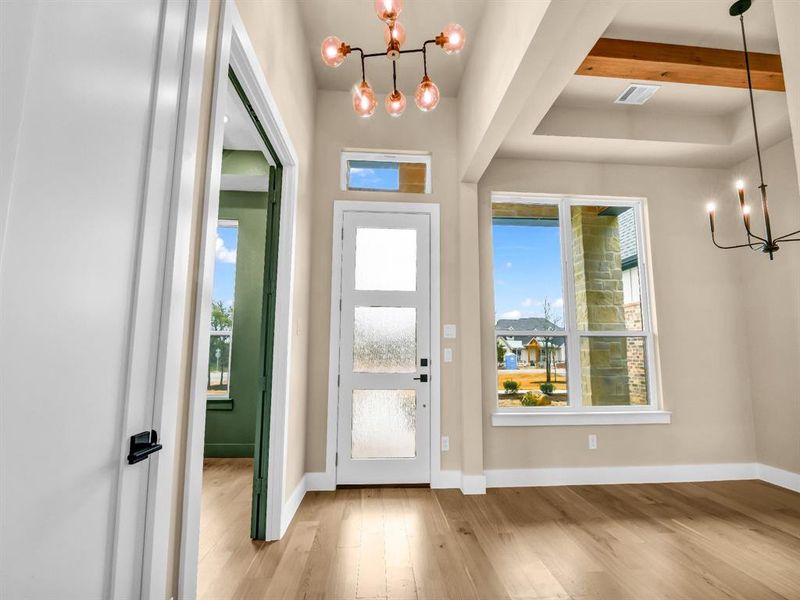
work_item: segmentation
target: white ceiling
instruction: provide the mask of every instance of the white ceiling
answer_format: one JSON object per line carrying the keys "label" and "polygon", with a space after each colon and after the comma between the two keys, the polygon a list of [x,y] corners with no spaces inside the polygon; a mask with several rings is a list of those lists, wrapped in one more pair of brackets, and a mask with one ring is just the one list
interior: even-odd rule
{"label": "white ceiling", "polygon": [[[334,34],[353,47],[361,47],[367,53],[385,51],[384,26],[376,17],[372,0],[300,0],[301,12],[318,89],[349,91],[361,76],[359,54],[354,52],[336,69],[328,67],[321,61],[319,48],[323,39]],[[407,39],[403,48],[418,48],[426,40],[434,38],[449,22],[459,23],[466,31],[466,48],[457,55],[447,55],[436,45],[428,45],[428,72],[443,96],[457,96],[462,73],[485,5],[485,0],[406,0],[399,20],[407,29]],[[402,55],[397,64],[398,76],[398,88],[410,97],[423,75],[422,54]],[[390,60],[381,57],[366,60],[366,78],[377,92],[386,93],[392,89],[392,72]]]}
{"label": "white ceiling", "polygon": [[249,115],[232,84],[228,81],[225,99],[225,114],[228,119],[224,126],[223,145],[224,149],[237,150],[263,151],[264,145]]}
{"label": "white ceiling", "polygon": [[[738,50],[742,48],[741,32],[738,19],[730,16],[728,10],[734,0],[635,0],[626,3],[605,32],[604,37]],[[748,40],[748,49],[757,52],[778,53],[778,45],[771,0],[753,0],[753,5],[745,14],[745,23]]]}
{"label": "white ceiling", "polygon": [[[731,166],[755,153],[747,89],[667,83],[643,106],[622,106],[613,102],[632,80],[574,75],[541,122],[534,109],[523,110],[498,151],[497,157],[674,165],[679,166]],[[626,3],[604,33],[603,37],[733,49],[741,49],[741,36],[738,20],[728,15],[729,0],[634,0]],[[790,133],[785,93],[755,91],[755,101],[762,147],[766,147],[788,137]],[[778,48],[771,2],[767,0],[754,0],[753,6],[745,15],[749,49],[777,54]]]}

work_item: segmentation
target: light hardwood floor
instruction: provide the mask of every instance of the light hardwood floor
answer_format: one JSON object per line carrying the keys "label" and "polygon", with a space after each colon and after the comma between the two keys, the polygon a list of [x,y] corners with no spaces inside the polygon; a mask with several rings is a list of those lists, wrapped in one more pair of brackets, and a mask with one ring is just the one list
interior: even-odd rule
{"label": "light hardwood floor", "polygon": [[371,488],[308,493],[283,540],[274,543],[254,542],[248,539],[252,462],[245,459],[208,459],[205,468],[201,530],[199,596],[202,600],[263,598],[402,599],[460,599],[690,600],[723,599],[755,600],[800,599],[800,495],[757,481],[673,484],[490,489],[485,496],[463,496],[459,491],[416,488]]}

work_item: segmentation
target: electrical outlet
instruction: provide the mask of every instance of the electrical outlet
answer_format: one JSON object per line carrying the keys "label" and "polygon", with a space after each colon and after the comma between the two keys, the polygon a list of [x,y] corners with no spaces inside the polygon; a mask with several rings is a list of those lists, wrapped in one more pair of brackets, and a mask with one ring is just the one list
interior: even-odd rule
{"label": "electrical outlet", "polygon": [[441,450],[444,452],[449,451],[449,436],[442,436],[441,439]]}
{"label": "electrical outlet", "polygon": [[444,362],[447,363],[451,363],[453,359],[453,350],[450,348],[444,348],[443,355],[444,353]]}
{"label": "electrical outlet", "polygon": [[588,449],[593,450],[597,449],[597,435],[595,434],[589,434],[588,439]]}

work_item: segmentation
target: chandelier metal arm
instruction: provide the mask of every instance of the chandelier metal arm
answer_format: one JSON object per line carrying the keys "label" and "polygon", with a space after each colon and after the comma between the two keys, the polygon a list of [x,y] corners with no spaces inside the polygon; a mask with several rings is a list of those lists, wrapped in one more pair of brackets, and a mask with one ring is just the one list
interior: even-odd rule
{"label": "chandelier metal arm", "polygon": [[736,245],[725,246],[720,244],[716,241],[715,235],[712,231],[712,241],[716,247],[722,249],[749,248],[756,250],[760,249],[761,244],[748,243]]}
{"label": "chandelier metal arm", "polygon": [[769,243],[767,240],[755,234],[754,234],[750,231],[749,226],[746,226],[746,229],[748,237],[748,241],[752,238],[758,240],[763,243]]}
{"label": "chandelier metal arm", "polygon": [[775,239],[774,242],[776,242],[783,241],[781,242],[790,241],[800,241],[800,239],[788,239],[792,236],[800,234],[800,230],[799,230],[784,235]]}
{"label": "chandelier metal arm", "polygon": [[364,52],[362,48],[358,47],[351,47],[349,51],[358,51],[360,54],[360,60],[362,76],[362,82],[366,81],[365,74],[365,58],[369,57]]}
{"label": "chandelier metal arm", "polygon": [[[750,101],[751,112],[754,128],[754,132],[757,154],[757,160],[759,169],[760,181],[760,186],[765,188],[762,163],[758,133],[756,115],[754,105],[754,100],[749,60],[749,55],[747,47],[745,31],[743,13],[740,16],[740,22],[743,40],[743,46]],[[764,191],[762,188],[762,195],[764,195]]]}

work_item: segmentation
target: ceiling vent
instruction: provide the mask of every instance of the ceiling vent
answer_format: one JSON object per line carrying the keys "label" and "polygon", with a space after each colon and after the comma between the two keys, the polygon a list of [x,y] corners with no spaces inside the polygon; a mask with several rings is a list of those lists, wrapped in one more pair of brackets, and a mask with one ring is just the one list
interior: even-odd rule
{"label": "ceiling vent", "polygon": [[650,99],[658,90],[661,86],[657,85],[630,84],[614,102],[618,104],[633,105],[642,105]]}

